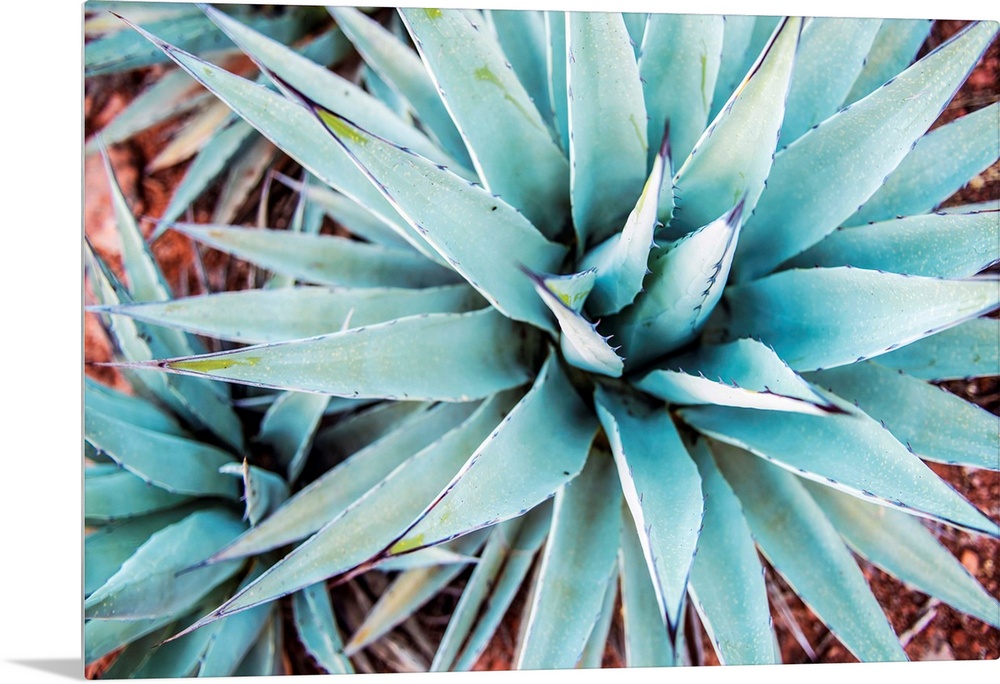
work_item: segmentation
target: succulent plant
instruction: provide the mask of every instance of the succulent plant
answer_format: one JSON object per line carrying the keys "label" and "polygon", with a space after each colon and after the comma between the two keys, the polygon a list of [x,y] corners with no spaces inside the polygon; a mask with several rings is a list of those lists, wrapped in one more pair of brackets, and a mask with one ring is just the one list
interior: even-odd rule
{"label": "succulent plant", "polygon": [[[1000,260],[997,206],[938,207],[998,157],[997,102],[927,133],[996,34],[995,22],[977,22],[911,65],[931,25],[925,21],[406,9],[388,24],[349,7],[330,8],[334,23],[361,56],[364,88],[227,13],[203,6],[204,15],[249,55],[272,85],[241,78],[133,24],[135,30],[306,170],[307,181],[285,180],[303,198],[290,230],[167,222],[160,225],[273,273],[263,288],[172,298],[124,199],[113,183],[127,285],[93,254],[87,273],[137,397],[86,385],[87,495],[86,657],[92,661],[124,646],[110,674],[144,676],[273,672],[281,647],[275,600],[291,595],[299,637],[322,668],[350,672],[352,660],[476,562],[431,664],[432,670],[470,669],[523,584],[528,591],[515,668],[598,666],[619,601],[628,666],[687,663],[686,625],[701,624],[723,663],[770,663],[778,660],[761,555],[860,661],[906,659],[854,556],[997,628],[1000,605],[937,540],[927,521],[997,538],[998,524],[963,498],[923,461],[998,470],[998,418],[932,383],[998,373],[998,279],[982,272]],[[389,571],[399,573],[345,644],[326,586]],[[329,236],[303,216],[319,205],[345,230]],[[225,341],[225,350],[206,352],[205,337]]]}

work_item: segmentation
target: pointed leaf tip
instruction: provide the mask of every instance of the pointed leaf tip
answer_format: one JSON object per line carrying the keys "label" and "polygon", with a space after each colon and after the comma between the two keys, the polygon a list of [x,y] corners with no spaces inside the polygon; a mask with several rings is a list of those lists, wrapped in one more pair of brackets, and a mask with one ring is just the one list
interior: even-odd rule
{"label": "pointed leaf tip", "polygon": [[564,301],[562,297],[550,287],[544,277],[522,266],[522,271],[528,276],[539,296],[557,319],[560,329],[560,347],[567,361],[577,367],[604,375],[619,377],[624,370],[624,362],[607,343],[608,338],[601,336],[597,331],[597,323],[591,323]]}

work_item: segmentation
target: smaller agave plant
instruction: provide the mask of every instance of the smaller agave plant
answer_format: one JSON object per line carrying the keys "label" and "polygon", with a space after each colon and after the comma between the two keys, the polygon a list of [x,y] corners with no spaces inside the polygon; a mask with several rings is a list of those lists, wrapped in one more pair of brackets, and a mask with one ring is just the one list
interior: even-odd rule
{"label": "smaller agave plant", "polygon": [[[284,179],[302,198],[289,231],[174,222],[183,206],[153,233],[173,230],[273,273],[261,289],[173,298],[120,191],[112,181],[127,285],[87,249],[91,286],[136,397],[87,382],[85,400],[87,564],[85,644],[88,663],[118,651],[108,677],[272,673],[280,670],[283,632],[276,601],[290,596],[297,638],[326,672],[351,672],[383,638],[474,563],[429,669],[471,669],[522,587],[528,592],[513,666],[526,669],[600,666],[612,621],[621,618],[628,666],[687,664],[693,626],[702,626],[722,663],[772,663],[779,660],[763,568],[771,566],[858,660],[903,661],[907,655],[865,580],[856,556],[996,628],[1000,605],[937,540],[930,526],[944,525],[997,539],[999,525],[935,474],[924,460],[998,471],[998,418],[931,383],[999,373],[998,279],[982,272],[1000,260],[997,204],[937,208],[998,157],[996,102],[927,133],[994,38],[997,24],[977,21],[914,63],[930,21],[411,9],[383,22],[350,7],[330,8],[334,28],[292,48],[240,15],[204,6],[198,15],[238,44],[264,75],[255,84],[132,23],[137,32],[310,174],[305,182]],[[364,88],[310,57],[311,46],[332,33],[357,51]],[[335,606],[327,588],[390,572],[391,581],[374,606]],[[346,231],[322,235],[306,207],[319,205]],[[204,337],[222,340],[231,348],[207,353]]]}

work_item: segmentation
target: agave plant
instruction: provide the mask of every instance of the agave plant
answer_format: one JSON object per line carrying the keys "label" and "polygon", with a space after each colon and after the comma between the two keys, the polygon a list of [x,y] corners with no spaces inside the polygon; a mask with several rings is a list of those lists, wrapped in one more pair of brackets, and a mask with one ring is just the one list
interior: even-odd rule
{"label": "agave plant", "polygon": [[[998,418],[932,383],[998,373],[998,280],[982,273],[1000,259],[997,203],[936,209],[999,156],[996,102],[927,133],[996,35],[996,23],[976,22],[914,63],[930,21],[408,9],[387,22],[343,6],[329,13],[361,57],[366,89],[226,13],[204,6],[203,13],[253,60],[272,85],[245,80],[133,23],[132,27],[308,172],[308,182],[285,179],[302,197],[290,231],[171,222],[160,225],[274,273],[263,288],[173,299],[115,185],[127,286],[95,256],[89,274],[136,398],[87,385],[87,520],[98,528],[87,540],[87,659],[125,648],[112,667],[118,676],[271,672],[280,646],[275,601],[291,595],[299,637],[324,669],[342,672],[475,561],[430,668],[470,669],[523,585],[528,593],[513,666],[527,669],[598,666],[620,603],[628,666],[685,664],[689,625],[701,625],[723,663],[774,663],[778,658],[763,568],[769,564],[860,661],[905,660],[905,652],[864,578],[856,557],[997,628],[1000,605],[934,537],[933,524],[998,538],[998,524],[951,488],[924,461],[998,470]],[[347,640],[326,588],[384,572],[400,572]],[[319,205],[346,230],[328,236],[303,219],[307,205]],[[207,353],[204,337],[225,341],[227,349]]]}
{"label": "agave plant", "polygon": [[[168,57],[112,14],[120,11],[183,48],[224,65],[247,78],[260,75],[220,29],[192,3],[128,3],[92,0],[86,4],[84,31],[86,41],[84,73],[90,85],[102,77],[117,77],[151,65],[163,73],[142,88],[142,92],[102,127],[100,139],[92,135],[85,147],[85,155],[97,154],[100,144],[110,145],[131,140],[157,126],[183,120],[176,132],[147,163],[144,172],[153,173],[191,160],[169,203],[160,216],[164,226],[184,213],[217,177],[224,180],[211,220],[224,223],[233,221],[279,152],[271,143],[171,63]],[[224,6],[220,9],[268,36],[292,44],[308,58],[320,64],[334,66],[350,54],[353,47],[335,24],[318,31],[326,11],[320,7],[284,7]]]}

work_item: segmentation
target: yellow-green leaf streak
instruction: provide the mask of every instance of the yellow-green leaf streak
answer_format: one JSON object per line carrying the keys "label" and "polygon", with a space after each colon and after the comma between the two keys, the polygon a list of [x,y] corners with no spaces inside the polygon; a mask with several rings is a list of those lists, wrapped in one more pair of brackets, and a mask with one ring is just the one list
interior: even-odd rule
{"label": "yellow-green leaf streak", "polygon": [[528,110],[519,102],[514,98],[493,71],[486,65],[476,68],[474,74],[477,81],[483,81],[488,82],[494,85],[502,91],[505,99],[512,103],[529,122],[536,127],[544,130],[544,127],[538,122],[536,117],[532,117]]}
{"label": "yellow-green leaf streak", "polygon": [[348,139],[358,144],[364,145],[369,142],[369,138],[357,128],[349,125],[342,119],[324,110],[318,110],[318,114],[323,123],[337,136]]}
{"label": "yellow-green leaf streak", "polygon": [[260,357],[246,357],[242,358],[207,358],[175,361],[166,363],[166,367],[178,370],[184,370],[210,374],[214,371],[226,370],[234,366],[255,366],[260,361]]}

